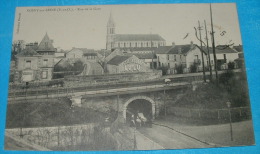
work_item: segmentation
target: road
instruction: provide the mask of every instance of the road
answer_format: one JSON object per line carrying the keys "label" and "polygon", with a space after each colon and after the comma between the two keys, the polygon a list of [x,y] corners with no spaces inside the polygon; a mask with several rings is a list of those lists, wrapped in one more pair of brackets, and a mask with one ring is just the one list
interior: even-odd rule
{"label": "road", "polygon": [[[156,143],[156,146],[151,149],[156,149],[156,147],[163,147],[163,149],[177,149],[196,148],[205,148],[214,147],[214,145],[212,145],[204,143],[192,138],[179,133],[168,128],[156,125],[153,125],[152,128],[143,127],[143,128],[138,129],[139,132],[150,140],[151,141],[147,141],[147,145],[149,148],[149,144],[150,146],[152,142]],[[146,143],[144,143],[145,140],[142,142],[140,139],[139,143],[137,139],[137,144],[145,145]],[[142,146],[140,147],[144,147],[146,146]]]}

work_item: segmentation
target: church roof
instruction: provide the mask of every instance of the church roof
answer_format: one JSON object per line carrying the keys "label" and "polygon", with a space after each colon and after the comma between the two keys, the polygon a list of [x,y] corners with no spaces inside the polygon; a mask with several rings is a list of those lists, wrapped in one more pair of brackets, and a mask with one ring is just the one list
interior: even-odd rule
{"label": "church roof", "polygon": [[156,34],[117,34],[115,35],[115,39],[116,43],[118,41],[165,41],[165,39],[163,39],[160,35]]}
{"label": "church roof", "polygon": [[56,50],[53,45],[53,40],[50,39],[47,33],[46,33],[39,45],[37,51],[56,51]]}
{"label": "church roof", "polygon": [[119,65],[120,64],[131,57],[133,56],[129,56],[123,55],[124,56],[118,55],[116,56],[106,63],[108,64],[115,65]]}

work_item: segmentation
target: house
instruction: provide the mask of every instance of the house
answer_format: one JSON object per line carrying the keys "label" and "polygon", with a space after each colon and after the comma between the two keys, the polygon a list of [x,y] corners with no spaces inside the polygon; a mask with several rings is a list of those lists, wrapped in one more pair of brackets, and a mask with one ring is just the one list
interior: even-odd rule
{"label": "house", "polygon": [[242,45],[237,45],[239,46],[232,46],[234,47],[232,48],[238,52],[238,57],[240,58],[235,59],[236,65],[237,63],[238,68],[244,68],[245,67],[244,60],[244,56],[243,49]]}
{"label": "house", "polygon": [[124,55],[124,53],[119,50],[121,49],[117,49],[115,50],[105,57],[104,63],[105,61],[106,63],[112,59],[116,56],[120,55]]}
{"label": "house", "polygon": [[104,70],[103,68],[99,63],[95,62],[91,62],[87,61],[89,62],[85,62],[84,66],[84,70],[83,71],[80,75],[82,76],[93,75],[100,75],[104,74]]}
{"label": "house", "polygon": [[152,70],[141,60],[134,55],[130,56],[124,55],[117,55],[107,62],[107,70],[109,74],[129,73],[140,72],[148,72]]}
{"label": "house", "polygon": [[42,40],[40,44],[36,43],[30,43],[26,45],[25,49],[20,52],[20,53],[16,55],[16,65],[15,63],[16,70],[14,80],[16,82],[21,82],[42,81],[47,81],[52,79],[52,75],[54,64],[54,54],[56,51],[52,44],[54,42],[48,38],[47,32]]}
{"label": "house", "polygon": [[83,61],[88,61],[97,62],[102,59],[102,55],[101,55],[93,49],[81,48],[73,48],[73,49],[66,53],[66,59],[83,59]]}
{"label": "house", "polygon": [[[192,44],[180,45],[175,45],[175,43],[172,43],[172,46],[161,46],[156,50],[155,51],[157,58],[157,64],[158,68],[167,68],[167,73],[170,74],[180,73],[191,72],[191,67],[196,67],[196,71],[201,71],[202,69],[202,52],[198,46],[192,42],[190,43]],[[207,64],[207,60],[206,53],[203,52],[204,63],[205,67]]]}
{"label": "house", "polygon": [[167,68],[168,72],[168,74],[175,74],[176,72],[177,67],[182,65],[185,64],[185,58],[182,53],[184,51],[185,53],[187,49],[188,51],[190,47],[190,45],[186,46],[175,45],[175,43],[172,43],[172,46],[162,46],[158,47],[155,51],[157,58],[157,64],[158,68]]}
{"label": "house", "polygon": [[66,53],[66,57],[67,59],[71,59],[74,58],[72,59],[78,58],[82,58],[83,56],[83,51],[81,49],[77,48],[73,48],[73,49]]}
{"label": "house", "polygon": [[34,48],[39,55],[52,55],[54,56],[56,51],[57,51],[56,47],[55,49],[53,45],[53,40],[50,39],[47,33],[46,33],[39,45],[34,43]]}
{"label": "house", "polygon": [[16,68],[15,81],[18,82],[24,82],[39,81],[50,80],[52,79],[52,75],[54,63],[54,59],[53,56],[49,55],[40,55],[33,49],[29,47],[26,47],[21,53],[16,56],[17,59],[16,64]]}

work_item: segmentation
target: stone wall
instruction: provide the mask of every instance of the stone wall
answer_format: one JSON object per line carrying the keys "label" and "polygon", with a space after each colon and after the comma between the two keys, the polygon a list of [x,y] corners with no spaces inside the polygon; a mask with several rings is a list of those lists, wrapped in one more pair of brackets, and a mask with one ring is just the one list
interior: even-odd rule
{"label": "stone wall", "polygon": [[67,87],[83,86],[92,85],[106,85],[115,84],[119,82],[143,81],[147,81],[159,78],[162,76],[162,72],[160,71],[156,71],[152,72],[134,73],[114,74],[97,75],[85,76],[66,76],[64,79],[64,86]]}

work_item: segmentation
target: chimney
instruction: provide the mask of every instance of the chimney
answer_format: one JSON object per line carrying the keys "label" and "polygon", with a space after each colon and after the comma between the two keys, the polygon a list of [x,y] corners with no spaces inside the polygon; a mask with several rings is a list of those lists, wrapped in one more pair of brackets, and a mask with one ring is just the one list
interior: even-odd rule
{"label": "chimney", "polygon": [[193,41],[191,41],[190,44],[190,48],[193,48],[194,46]]}
{"label": "chimney", "polygon": [[172,42],[172,47],[175,47],[175,42]]}
{"label": "chimney", "polygon": [[178,49],[178,53],[181,54],[182,48],[180,46]]}
{"label": "chimney", "polygon": [[38,47],[38,42],[34,42],[34,49],[37,49]]}

